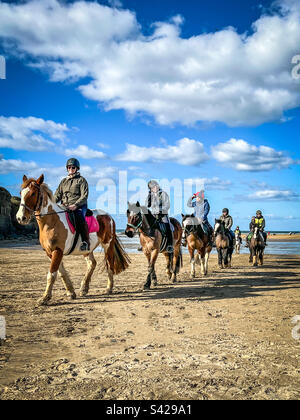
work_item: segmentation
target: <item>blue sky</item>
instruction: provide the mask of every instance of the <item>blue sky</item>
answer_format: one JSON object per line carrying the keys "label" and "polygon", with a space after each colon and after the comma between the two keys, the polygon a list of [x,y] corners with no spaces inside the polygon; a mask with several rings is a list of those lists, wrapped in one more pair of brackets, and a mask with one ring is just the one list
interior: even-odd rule
{"label": "blue sky", "polygon": [[[269,230],[300,230],[299,174],[300,154],[298,150],[300,119],[300,80],[292,76],[292,58],[300,54],[300,5],[296,0],[266,1],[211,0],[207,1],[136,0],[85,2],[59,2],[55,0],[31,0],[23,2],[0,2],[0,54],[6,58],[6,79],[0,79],[0,185],[17,195],[23,174],[37,177],[43,171],[47,182],[54,190],[65,171],[64,166],[68,156],[78,157],[82,166],[81,172],[90,183],[89,207],[96,207],[100,192],[96,190],[96,184],[104,178],[110,178],[118,183],[119,171],[127,170],[128,180],[143,179],[191,180],[205,182],[206,195],[211,205],[210,221],[228,206],[236,224],[247,230],[250,217],[258,208],[262,210]],[[124,227],[124,215],[115,214],[119,227]]]}

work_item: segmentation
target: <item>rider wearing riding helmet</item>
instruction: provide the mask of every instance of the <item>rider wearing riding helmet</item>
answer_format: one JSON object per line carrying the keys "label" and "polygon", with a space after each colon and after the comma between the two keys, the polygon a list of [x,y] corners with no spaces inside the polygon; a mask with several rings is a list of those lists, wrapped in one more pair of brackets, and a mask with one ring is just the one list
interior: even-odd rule
{"label": "rider wearing riding helmet", "polygon": [[[190,197],[187,203],[188,207],[194,208],[194,216],[202,227],[204,232],[209,236],[213,233],[213,229],[209,223],[207,218],[210,210],[210,205],[207,199],[204,198],[204,190],[202,190],[194,194]],[[186,247],[186,241],[185,230],[182,237],[182,245]]]}
{"label": "rider wearing riding helmet", "polygon": [[232,239],[232,243],[234,241],[235,237],[235,236],[231,228],[233,224],[233,220],[231,216],[230,217],[228,208],[224,208],[222,211],[222,215],[220,216],[220,220],[224,222],[225,228],[227,231],[229,235],[230,239]]}
{"label": "rider wearing riding helmet", "polygon": [[88,228],[85,220],[85,216],[87,211],[87,202],[89,190],[88,188],[88,184],[85,178],[80,175],[80,164],[78,160],[74,158],[69,158],[66,164],[68,175],[61,181],[54,195],[56,203],[61,202],[62,205],[70,211],[75,213],[77,227],[81,234],[82,242],[80,249],[82,251],[88,251],[90,245]]}
{"label": "rider wearing riding helmet", "polygon": [[265,220],[262,214],[261,210],[257,210],[255,220],[255,224],[258,225],[259,228],[263,235],[265,243],[265,245],[267,245],[266,240],[267,242],[267,234],[268,233],[264,232],[265,224]]}
{"label": "rider wearing riding helmet", "polygon": [[240,243],[242,242],[241,232],[239,226],[237,226],[234,232],[234,234],[238,236]]}
{"label": "rider wearing riding helmet", "polygon": [[174,251],[173,244],[173,234],[169,218],[168,213],[170,206],[170,201],[169,197],[167,193],[161,189],[157,181],[151,180],[148,184],[149,191],[148,196],[146,200],[146,206],[151,209],[152,214],[156,217],[158,223],[162,223],[167,237],[167,252],[171,253]]}

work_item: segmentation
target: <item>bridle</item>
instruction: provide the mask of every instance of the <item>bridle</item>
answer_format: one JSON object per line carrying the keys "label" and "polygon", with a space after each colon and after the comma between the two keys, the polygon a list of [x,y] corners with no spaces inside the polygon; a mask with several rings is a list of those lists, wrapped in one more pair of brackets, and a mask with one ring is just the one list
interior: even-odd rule
{"label": "bridle", "polygon": [[57,212],[53,212],[42,214],[35,214],[41,209],[43,198],[43,196],[39,185],[38,184],[34,184],[34,187],[36,187],[38,191],[38,198],[35,206],[34,209],[32,209],[25,204],[21,203],[20,205],[30,212],[31,216],[38,217],[44,217],[50,215],[69,212],[66,210]]}
{"label": "bridle", "polygon": [[139,214],[140,219],[137,225],[132,225],[134,224],[127,223],[127,226],[133,228],[135,232],[142,226],[143,220],[142,214],[140,211]]}

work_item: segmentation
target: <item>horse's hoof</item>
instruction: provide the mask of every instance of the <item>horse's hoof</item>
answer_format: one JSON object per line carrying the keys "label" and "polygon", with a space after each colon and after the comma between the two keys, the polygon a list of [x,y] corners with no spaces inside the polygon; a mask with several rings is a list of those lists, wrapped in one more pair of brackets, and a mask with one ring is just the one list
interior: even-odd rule
{"label": "horse's hoof", "polygon": [[157,281],[154,281],[153,284],[155,286],[159,285],[158,284]]}
{"label": "horse's hoof", "polygon": [[107,295],[111,295],[112,294],[112,290],[111,289],[107,289],[105,294]]}
{"label": "horse's hoof", "polygon": [[68,295],[69,300],[75,300],[76,298],[77,297],[75,292],[71,293],[73,294]]}
{"label": "horse's hoof", "polygon": [[51,298],[49,297],[42,297],[44,298],[40,298],[37,302],[37,305],[40,306],[47,306],[47,305],[49,302]]}
{"label": "horse's hoof", "polygon": [[149,291],[150,289],[150,285],[144,285],[143,288],[144,291]]}

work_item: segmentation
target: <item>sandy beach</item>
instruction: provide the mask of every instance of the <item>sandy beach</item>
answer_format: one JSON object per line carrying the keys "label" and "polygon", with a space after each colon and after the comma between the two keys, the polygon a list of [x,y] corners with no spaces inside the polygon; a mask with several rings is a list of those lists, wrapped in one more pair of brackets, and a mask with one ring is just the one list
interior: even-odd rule
{"label": "sandy beach", "polygon": [[[48,307],[37,307],[36,302],[44,291],[49,263],[43,252],[36,248],[0,248],[0,315],[5,316],[7,327],[7,339],[0,347],[0,399],[191,399],[300,399],[300,340],[293,338],[292,333],[296,331],[291,319],[300,314],[300,255],[266,255],[264,267],[249,266],[247,255],[233,255],[233,269],[218,270],[216,255],[211,255],[208,277],[202,279],[198,270],[196,279],[190,280],[188,255],[184,255],[184,264],[176,284],[169,284],[164,271],[164,258],[160,255],[157,266],[158,285],[149,292],[141,291],[147,272],[146,258],[140,254],[131,254],[131,267],[115,279],[114,295],[105,296],[106,274],[97,269],[93,277],[89,296],[72,301],[67,300],[61,279],[55,284],[53,299]],[[82,257],[67,257],[65,263],[77,291],[85,270],[85,263]],[[98,252],[97,258],[100,262],[103,256]]]}

